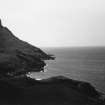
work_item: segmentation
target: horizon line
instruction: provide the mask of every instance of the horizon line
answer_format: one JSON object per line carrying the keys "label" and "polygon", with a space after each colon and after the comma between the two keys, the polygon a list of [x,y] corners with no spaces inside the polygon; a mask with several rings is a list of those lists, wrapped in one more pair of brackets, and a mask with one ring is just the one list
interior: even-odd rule
{"label": "horizon line", "polygon": [[36,47],[46,48],[50,48],[48,47],[55,48],[62,48],[75,47],[105,47],[105,46],[102,46],[99,45],[95,46],[38,46]]}

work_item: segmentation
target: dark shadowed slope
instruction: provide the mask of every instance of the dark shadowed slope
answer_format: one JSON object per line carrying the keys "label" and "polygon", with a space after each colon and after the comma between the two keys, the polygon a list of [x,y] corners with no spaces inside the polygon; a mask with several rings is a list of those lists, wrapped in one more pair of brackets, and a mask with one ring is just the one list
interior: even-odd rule
{"label": "dark shadowed slope", "polygon": [[0,50],[2,50],[6,52],[9,52],[14,54],[15,51],[18,50],[25,54],[31,55],[36,57],[40,57],[42,59],[47,59],[51,57],[49,56],[40,49],[36,47],[35,47],[32,45],[26,42],[21,40],[15,36],[13,34],[7,27],[3,27],[1,23],[0,25]]}
{"label": "dark shadowed slope", "polygon": [[[9,103],[5,105],[7,105],[11,105],[11,103],[15,103],[13,105],[105,105],[104,100],[100,99],[101,97],[101,96],[91,84],[85,82],[73,80],[62,76],[54,77],[38,81],[39,80],[36,80],[29,78],[25,76],[21,77],[10,78],[0,79],[0,99],[2,99],[2,101],[0,101],[0,103],[1,105],[3,105],[5,104],[2,104],[1,103],[1,102],[4,103],[6,102]],[[85,87],[86,85],[86,89]]]}

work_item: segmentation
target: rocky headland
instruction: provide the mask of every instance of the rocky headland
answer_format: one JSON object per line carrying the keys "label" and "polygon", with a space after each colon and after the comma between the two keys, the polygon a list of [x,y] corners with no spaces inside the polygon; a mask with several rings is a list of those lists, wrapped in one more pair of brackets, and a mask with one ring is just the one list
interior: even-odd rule
{"label": "rocky headland", "polygon": [[3,27],[1,21],[0,22],[0,70],[1,68],[0,72],[3,74],[4,72],[4,74],[12,72],[15,73],[21,71],[27,72],[32,71],[38,72],[42,70],[43,70],[43,68],[46,64],[45,65],[44,60],[51,59],[52,59],[54,58],[49,55],[45,53],[40,49],[31,45],[30,44],[26,42],[21,40],[13,35],[13,34],[7,27]]}
{"label": "rocky headland", "polygon": [[44,71],[44,66],[47,64],[43,61],[45,60],[54,59],[55,57],[47,54],[40,49],[26,42],[21,40],[15,36],[13,34],[7,27],[4,27],[0,20],[0,105],[105,105],[105,99],[103,99],[102,94],[95,89],[90,83],[82,81],[73,80],[63,76],[58,76],[40,80],[36,80],[31,78],[27,76],[27,73],[32,72],[37,72]]}

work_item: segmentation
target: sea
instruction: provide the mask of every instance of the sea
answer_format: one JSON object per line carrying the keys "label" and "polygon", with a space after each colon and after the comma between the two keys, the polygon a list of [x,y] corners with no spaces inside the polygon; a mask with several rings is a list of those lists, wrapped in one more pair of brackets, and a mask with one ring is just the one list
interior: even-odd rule
{"label": "sea", "polygon": [[35,73],[31,73],[31,76],[36,79],[38,80],[48,78],[53,76],[62,75],[75,80],[85,81],[90,83],[99,91],[105,93],[105,47],[57,47],[53,48],[49,47],[50,48],[40,48],[48,54],[52,54],[56,57],[55,60],[47,60],[45,61],[47,65],[45,67],[45,72]]}

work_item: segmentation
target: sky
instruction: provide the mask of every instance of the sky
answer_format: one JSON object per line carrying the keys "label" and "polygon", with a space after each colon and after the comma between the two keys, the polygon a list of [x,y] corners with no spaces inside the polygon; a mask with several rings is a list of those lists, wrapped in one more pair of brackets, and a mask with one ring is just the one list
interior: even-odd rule
{"label": "sky", "polygon": [[49,47],[58,47],[79,46],[105,46],[105,0],[0,0],[0,17],[4,26],[7,26],[16,36],[25,41],[27,41],[32,44],[36,46]]}

